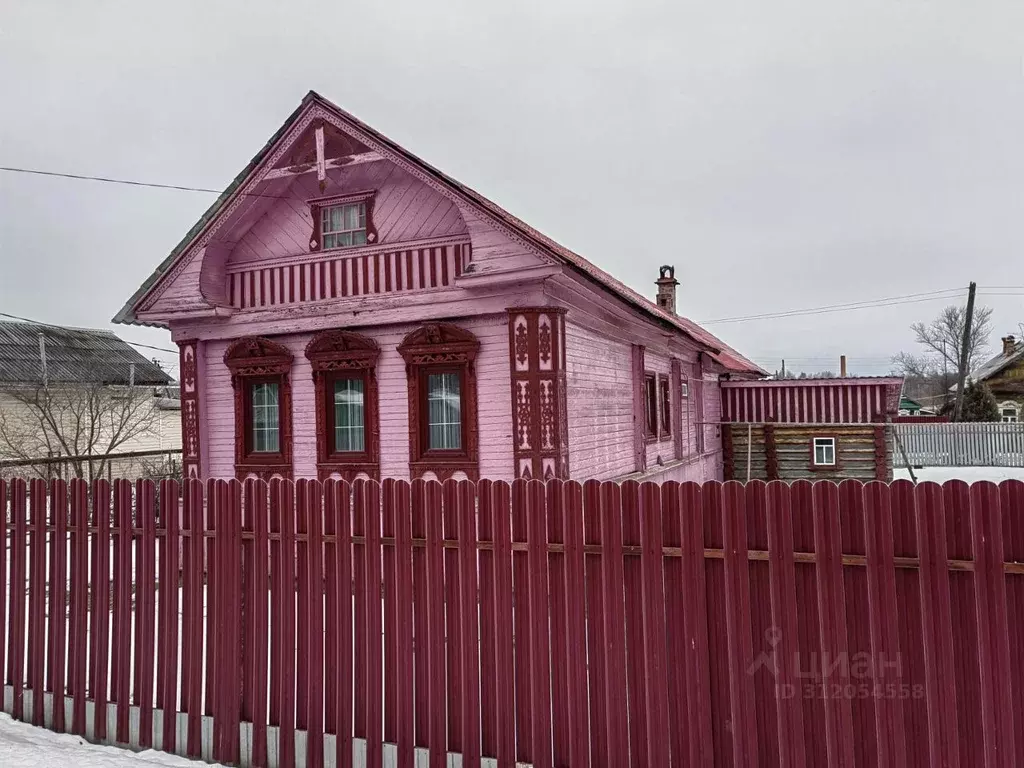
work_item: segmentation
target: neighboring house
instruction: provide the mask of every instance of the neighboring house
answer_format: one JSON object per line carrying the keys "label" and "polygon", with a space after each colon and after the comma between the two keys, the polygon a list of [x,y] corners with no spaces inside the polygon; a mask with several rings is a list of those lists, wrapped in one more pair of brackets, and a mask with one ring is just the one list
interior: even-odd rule
{"label": "neighboring house", "polygon": [[1002,338],[1002,349],[1000,353],[987,361],[978,369],[972,372],[971,380],[985,383],[994,395],[997,402],[1001,421],[1005,423],[1019,423],[1024,415],[1024,343],[1018,341],[1013,334]]}
{"label": "neighboring house", "polygon": [[721,476],[719,379],[763,376],[761,369],[675,311],[675,269],[660,268],[657,305],[312,92],[114,318],[118,322],[168,327],[180,348],[185,467],[189,476],[220,477],[575,478],[713,479]]}
{"label": "neighboring house", "polygon": [[181,449],[180,417],[176,389],[168,387],[172,377],[110,331],[58,327],[25,322],[0,322],[0,459],[24,460],[63,456]]}
{"label": "neighboring house", "polygon": [[899,408],[899,416],[906,417],[923,417],[936,416],[935,409],[924,406],[922,403],[904,394],[901,398]]}
{"label": "neighboring house", "polygon": [[903,380],[895,377],[864,377],[839,379],[726,382],[722,384],[723,404],[723,421],[727,422],[724,442],[726,479],[799,480],[891,480],[893,468],[893,441],[891,421],[898,413]]}

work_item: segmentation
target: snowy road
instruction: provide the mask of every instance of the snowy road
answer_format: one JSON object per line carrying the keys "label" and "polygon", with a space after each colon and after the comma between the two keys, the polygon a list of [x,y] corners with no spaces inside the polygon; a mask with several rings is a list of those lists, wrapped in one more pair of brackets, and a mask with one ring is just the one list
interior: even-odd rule
{"label": "snowy road", "polygon": [[209,764],[193,761],[154,751],[136,753],[115,748],[91,745],[76,736],[58,734],[12,720],[8,715],[0,713],[0,765],[5,768],[137,768],[141,766],[189,768],[210,768]]}

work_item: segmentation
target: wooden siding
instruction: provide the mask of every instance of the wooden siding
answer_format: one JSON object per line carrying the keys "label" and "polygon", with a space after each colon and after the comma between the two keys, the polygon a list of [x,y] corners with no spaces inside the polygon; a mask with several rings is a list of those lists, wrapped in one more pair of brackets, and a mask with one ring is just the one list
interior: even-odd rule
{"label": "wooden siding", "polygon": [[289,259],[282,263],[260,263],[257,269],[247,265],[227,273],[229,303],[240,310],[385,293],[425,290],[450,287],[463,272],[471,257],[471,244],[466,243],[417,243],[420,247],[391,250],[387,248],[360,248],[352,252],[339,251],[329,252],[326,257],[311,259]]}
{"label": "wooden siding", "polygon": [[[875,425],[767,425],[768,429],[773,430],[779,477],[769,479],[765,424],[737,424],[724,425],[731,433],[732,477],[726,479],[747,480],[748,429],[751,443],[750,479],[760,480],[779,479],[784,481],[807,480],[838,480],[851,479],[869,481],[877,479]],[[837,468],[812,468],[811,448],[813,437],[836,437]],[[892,479],[892,438],[891,427],[876,427],[885,430],[886,456],[884,470],[886,479]]]}
{"label": "wooden siding", "polygon": [[[381,244],[416,241],[465,234],[467,229],[457,208],[450,200],[390,162],[380,161],[329,170],[326,191],[321,193],[314,173],[297,177],[287,194],[268,209],[237,242],[229,260],[230,265],[279,258],[309,253],[309,241],[313,228],[308,199],[371,190],[375,191],[373,218]],[[234,241],[229,233],[224,239]]]}
{"label": "wooden siding", "polygon": [[635,471],[633,441],[633,393],[631,377],[631,348],[629,344],[608,340],[571,322],[567,316],[566,327],[566,365],[570,471],[573,479],[611,479]]}
{"label": "wooden siding", "polygon": [[[479,456],[480,476],[494,479],[513,479],[513,467],[507,317],[503,316],[454,322],[458,326],[474,332],[482,344],[476,362],[478,394]],[[380,456],[382,477],[409,479],[409,436],[406,367],[396,346],[417,325],[354,329],[375,340],[381,349],[377,372],[380,412]],[[222,360],[229,341],[212,341],[204,344],[205,377],[201,384],[209,432],[205,445],[204,469],[206,477],[227,478],[234,476],[234,409],[230,373]],[[291,372],[293,415],[294,472],[296,477],[316,477],[315,405],[311,367],[303,352],[312,334],[294,334],[273,337],[292,351],[294,360]]]}
{"label": "wooden siding", "polygon": [[897,413],[902,379],[845,379],[757,382],[727,382],[723,384],[723,422],[824,423],[832,424],[851,423],[868,423]]}

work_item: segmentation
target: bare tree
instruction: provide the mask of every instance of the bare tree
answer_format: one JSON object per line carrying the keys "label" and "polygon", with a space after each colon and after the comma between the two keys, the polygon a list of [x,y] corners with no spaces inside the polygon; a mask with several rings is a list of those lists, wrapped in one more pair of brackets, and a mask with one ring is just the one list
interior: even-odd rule
{"label": "bare tree", "polygon": [[[23,460],[57,456],[79,457],[96,456],[96,459],[80,459],[69,462],[75,476],[90,479],[104,475],[107,467],[106,454],[114,453],[120,447],[137,438],[154,432],[158,417],[149,388],[115,387],[95,384],[13,389],[3,392],[12,401],[9,407],[0,408],[0,453]],[[45,476],[47,472],[44,466],[39,473]]]}

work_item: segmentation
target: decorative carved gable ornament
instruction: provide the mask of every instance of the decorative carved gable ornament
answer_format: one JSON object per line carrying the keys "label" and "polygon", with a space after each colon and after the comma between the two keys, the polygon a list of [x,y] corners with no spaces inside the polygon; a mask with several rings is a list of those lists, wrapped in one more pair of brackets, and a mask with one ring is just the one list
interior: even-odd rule
{"label": "decorative carved gable ornament", "polygon": [[471,367],[479,350],[480,343],[473,334],[456,326],[444,323],[431,323],[423,326],[407,335],[397,349],[409,365],[455,363],[470,363]]}

